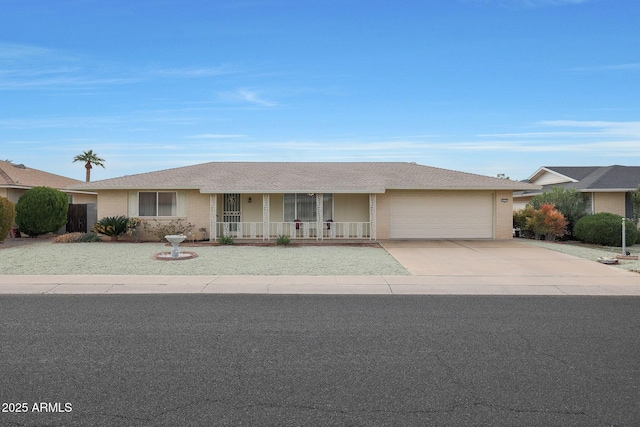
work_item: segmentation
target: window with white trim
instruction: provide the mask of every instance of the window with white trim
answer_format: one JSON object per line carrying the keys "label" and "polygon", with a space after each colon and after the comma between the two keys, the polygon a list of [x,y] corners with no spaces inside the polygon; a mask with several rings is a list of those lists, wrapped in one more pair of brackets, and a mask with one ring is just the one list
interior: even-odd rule
{"label": "window with white trim", "polygon": [[177,192],[138,192],[138,215],[142,217],[149,216],[177,216]]}
{"label": "window with white trim", "polygon": [[[317,206],[315,194],[297,193],[284,194],[284,221],[289,222],[297,220],[304,222],[317,222]],[[323,221],[333,219],[333,194],[326,192],[323,196]]]}

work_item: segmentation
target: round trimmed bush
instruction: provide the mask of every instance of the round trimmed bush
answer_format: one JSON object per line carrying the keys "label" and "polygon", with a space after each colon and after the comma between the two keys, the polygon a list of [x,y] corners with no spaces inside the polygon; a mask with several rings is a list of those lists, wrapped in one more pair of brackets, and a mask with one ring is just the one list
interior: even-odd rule
{"label": "round trimmed bush", "polygon": [[[622,247],[622,216],[610,213],[599,213],[597,214],[584,216],[576,222],[574,229],[575,237],[582,242],[609,246]],[[626,245],[630,246],[634,244],[638,236],[638,231],[635,225],[631,221],[627,221],[625,227]]]}
{"label": "round trimmed bush", "polygon": [[16,205],[16,223],[20,231],[32,237],[36,237],[43,234],[56,232],[67,223],[68,198],[66,194],[58,190],[48,187],[34,187],[21,196]]}
{"label": "round trimmed bush", "polygon": [[6,238],[10,231],[14,221],[15,217],[15,207],[13,203],[4,197],[0,197],[0,242]]}

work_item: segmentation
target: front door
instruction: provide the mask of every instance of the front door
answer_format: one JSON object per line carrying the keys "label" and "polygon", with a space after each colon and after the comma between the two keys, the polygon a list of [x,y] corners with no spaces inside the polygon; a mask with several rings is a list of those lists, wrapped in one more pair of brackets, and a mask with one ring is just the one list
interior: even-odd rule
{"label": "front door", "polygon": [[228,225],[228,229],[232,236],[238,236],[239,224],[241,221],[241,203],[240,194],[224,194],[223,215],[223,221],[225,224],[225,230]]}

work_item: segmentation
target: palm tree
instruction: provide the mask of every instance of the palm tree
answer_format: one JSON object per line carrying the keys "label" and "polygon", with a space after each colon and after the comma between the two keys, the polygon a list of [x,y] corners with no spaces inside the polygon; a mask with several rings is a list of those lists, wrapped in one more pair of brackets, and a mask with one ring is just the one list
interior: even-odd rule
{"label": "palm tree", "polygon": [[104,168],[104,164],[103,163],[105,160],[99,157],[91,150],[84,152],[81,154],[74,157],[73,162],[81,161],[85,163],[86,173],[86,182],[90,182],[90,173],[93,166],[92,165],[100,166]]}

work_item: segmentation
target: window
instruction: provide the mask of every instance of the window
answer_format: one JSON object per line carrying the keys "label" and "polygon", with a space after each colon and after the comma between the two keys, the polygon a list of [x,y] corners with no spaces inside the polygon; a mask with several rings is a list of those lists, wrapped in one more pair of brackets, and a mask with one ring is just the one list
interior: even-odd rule
{"label": "window", "polygon": [[[317,222],[316,194],[311,195],[303,193],[291,194],[284,194],[284,222],[290,222],[297,219],[303,222]],[[333,218],[333,194],[323,194],[323,220],[325,221]]]}
{"label": "window", "polygon": [[138,216],[177,216],[177,196],[176,192],[139,192],[138,201]]}

